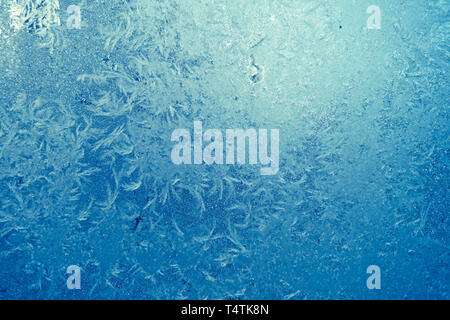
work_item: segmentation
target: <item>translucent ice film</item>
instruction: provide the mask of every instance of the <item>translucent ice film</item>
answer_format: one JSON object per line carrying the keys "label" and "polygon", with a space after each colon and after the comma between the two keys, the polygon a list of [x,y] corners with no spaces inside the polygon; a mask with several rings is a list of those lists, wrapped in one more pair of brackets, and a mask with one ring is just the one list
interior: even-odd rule
{"label": "translucent ice film", "polygon": [[449,74],[450,0],[389,1],[385,0],[120,0],[0,0],[0,299],[450,299]]}

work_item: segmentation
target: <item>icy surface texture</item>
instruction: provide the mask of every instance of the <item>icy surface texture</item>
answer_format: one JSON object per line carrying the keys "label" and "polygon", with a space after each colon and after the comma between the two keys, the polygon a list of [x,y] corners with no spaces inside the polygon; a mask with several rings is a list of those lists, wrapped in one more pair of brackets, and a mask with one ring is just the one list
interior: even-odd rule
{"label": "icy surface texture", "polygon": [[[81,1],[82,29],[67,28],[69,0],[0,0],[0,299],[390,299],[449,299],[450,272],[449,211],[449,0],[394,1],[376,0],[382,14],[381,30],[369,30],[366,25],[368,1],[250,1],[177,0]],[[274,176],[260,176],[258,166],[174,165],[170,159],[172,131],[177,128],[192,129],[194,120],[202,120],[204,128],[280,128],[280,171]],[[377,264],[382,270],[382,290],[366,289],[366,267]],[[68,265],[81,266],[81,290],[68,290],[66,284]]]}

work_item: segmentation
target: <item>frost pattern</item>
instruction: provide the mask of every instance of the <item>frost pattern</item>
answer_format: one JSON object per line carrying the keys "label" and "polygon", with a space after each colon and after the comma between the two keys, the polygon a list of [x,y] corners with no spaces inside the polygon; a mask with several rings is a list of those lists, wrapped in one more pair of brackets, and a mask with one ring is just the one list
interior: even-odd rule
{"label": "frost pattern", "polygon": [[[16,64],[1,77],[0,88],[5,94],[0,101],[0,262],[7,267],[0,270],[0,298],[291,299],[366,298],[448,298],[449,257],[448,80],[448,4],[442,0],[410,5],[379,1],[384,14],[393,17],[390,26],[384,18],[382,31],[364,30],[365,7],[345,1],[244,1],[134,0],[109,3],[98,1],[82,2],[83,26],[89,26],[69,35],[62,16],[68,1],[8,1],[1,4],[10,14],[0,14],[1,22],[11,25],[0,37],[11,58],[0,58],[2,69],[12,61]],[[175,166],[170,161],[170,133],[176,128],[192,128],[194,120],[202,120],[204,128],[280,128],[280,171],[275,177],[264,177],[252,166]],[[365,291],[366,267],[377,263],[389,279],[380,292]],[[65,289],[65,268],[74,263],[82,267],[82,290],[76,292]],[[30,58],[49,62],[29,64]],[[420,18],[414,12],[426,12]]]}

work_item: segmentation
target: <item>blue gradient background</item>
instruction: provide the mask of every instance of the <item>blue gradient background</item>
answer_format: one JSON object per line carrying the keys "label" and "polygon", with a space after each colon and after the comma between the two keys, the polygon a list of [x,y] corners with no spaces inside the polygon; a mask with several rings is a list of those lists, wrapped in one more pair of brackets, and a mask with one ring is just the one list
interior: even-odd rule
{"label": "blue gradient background", "polygon": [[[249,0],[241,1],[147,0],[113,1],[1,0],[0,13],[0,299],[449,299],[449,68],[450,2],[445,0],[391,1],[303,1]],[[203,128],[278,128],[280,132],[280,172],[274,176],[260,176],[258,166],[174,166],[170,160],[171,132],[176,128],[192,129],[194,120],[203,120]],[[381,267],[381,290],[366,289],[366,268],[373,264]],[[367,30],[367,6],[375,4],[381,8],[382,30]],[[82,18],[81,30],[66,28],[68,5],[80,5]],[[81,266],[81,290],[66,289],[67,266]]]}

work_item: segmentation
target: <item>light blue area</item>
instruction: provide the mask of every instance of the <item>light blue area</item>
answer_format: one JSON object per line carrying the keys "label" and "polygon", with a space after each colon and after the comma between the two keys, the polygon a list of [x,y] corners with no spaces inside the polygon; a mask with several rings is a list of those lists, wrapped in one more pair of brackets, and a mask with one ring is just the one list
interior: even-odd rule
{"label": "light blue area", "polygon": [[[449,68],[450,2],[446,0],[426,1],[377,1],[177,0],[83,1],[59,0],[0,0],[0,299],[449,299],[449,293]],[[280,129],[280,170],[275,176],[260,176],[260,165],[174,165],[171,161],[171,132],[177,128],[193,129],[194,120],[201,120],[205,129],[259,128]],[[381,8],[381,30],[367,30],[367,6],[375,4]],[[68,290],[66,268],[71,265],[81,266],[81,290]],[[381,290],[368,290],[366,268],[372,264],[381,268]],[[67,29],[68,8],[72,3],[81,7],[81,29]]]}

